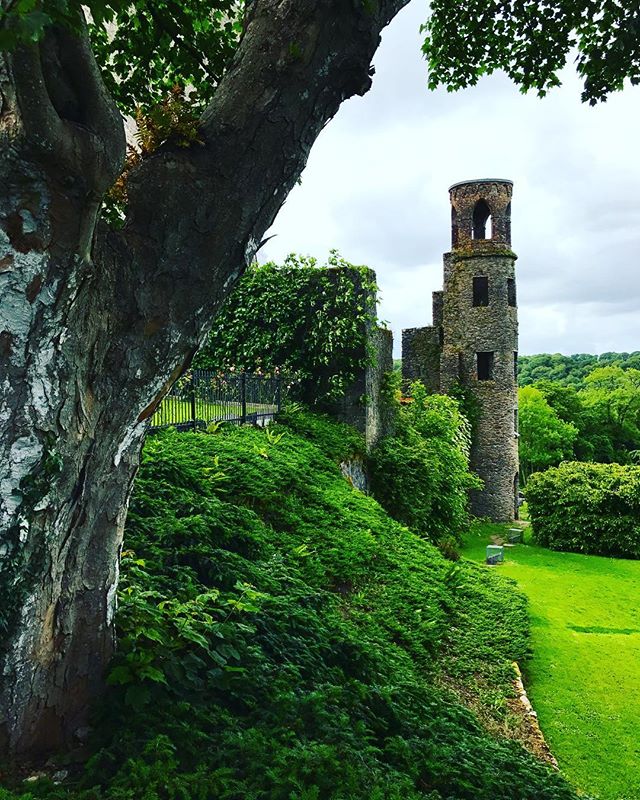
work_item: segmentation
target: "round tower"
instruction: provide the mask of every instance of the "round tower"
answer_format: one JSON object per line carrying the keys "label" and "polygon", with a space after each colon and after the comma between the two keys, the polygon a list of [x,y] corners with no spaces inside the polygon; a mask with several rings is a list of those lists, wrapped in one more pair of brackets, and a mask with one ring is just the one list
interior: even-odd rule
{"label": "round tower", "polygon": [[516,256],[511,249],[511,211],[512,181],[498,179],[481,179],[457,183],[450,187],[452,222],[452,250],[444,255],[444,301],[442,325],[441,390],[446,392],[456,384],[466,387],[475,400],[476,412],[471,460],[471,467],[484,481],[484,489],[472,492],[471,504],[473,513],[497,521],[509,521],[517,518],[518,508],[517,313],[515,273]]}

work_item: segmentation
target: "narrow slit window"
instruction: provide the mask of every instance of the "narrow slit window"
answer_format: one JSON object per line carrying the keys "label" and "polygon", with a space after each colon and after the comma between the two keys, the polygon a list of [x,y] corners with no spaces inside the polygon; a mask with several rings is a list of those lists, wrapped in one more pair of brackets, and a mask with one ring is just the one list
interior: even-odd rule
{"label": "narrow slit window", "polygon": [[477,276],[473,278],[473,297],[472,304],[474,307],[483,306],[489,306],[489,280],[487,276]]}
{"label": "narrow slit window", "polygon": [[514,350],[513,358],[514,376],[514,380],[517,385],[518,381],[518,352]]}
{"label": "narrow slit window", "polygon": [[493,376],[494,356],[494,352],[477,352],[477,377],[479,381],[485,381],[492,380]]}
{"label": "narrow slit window", "polygon": [[519,432],[518,409],[516,407],[514,410],[514,431],[515,435],[519,435]]}
{"label": "narrow slit window", "polygon": [[507,278],[507,291],[508,305],[514,307],[517,305],[516,296],[516,286],[514,278]]}

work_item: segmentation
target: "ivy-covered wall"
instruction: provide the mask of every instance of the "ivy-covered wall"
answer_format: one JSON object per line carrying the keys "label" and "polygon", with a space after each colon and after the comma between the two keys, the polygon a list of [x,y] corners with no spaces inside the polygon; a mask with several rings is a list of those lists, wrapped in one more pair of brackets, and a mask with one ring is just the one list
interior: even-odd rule
{"label": "ivy-covered wall", "polygon": [[290,255],[282,266],[272,263],[252,266],[240,280],[234,292],[218,314],[208,341],[196,357],[194,366],[223,371],[236,370],[278,372],[287,377],[289,396],[326,411],[358,428],[365,436],[368,446],[372,446],[384,432],[385,422],[380,391],[382,375],[393,368],[391,332],[380,328],[377,321],[377,289],[375,272],[367,267],[352,265],[333,251],[323,266],[313,258]]}

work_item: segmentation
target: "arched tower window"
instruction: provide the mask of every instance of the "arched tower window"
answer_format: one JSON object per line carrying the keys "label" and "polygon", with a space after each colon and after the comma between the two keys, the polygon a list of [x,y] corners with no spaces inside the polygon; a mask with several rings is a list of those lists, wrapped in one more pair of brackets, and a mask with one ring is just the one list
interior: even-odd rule
{"label": "arched tower window", "polygon": [[487,221],[491,226],[491,210],[485,201],[482,199],[476,203],[473,214],[473,239],[484,239],[491,238],[490,234],[487,238]]}

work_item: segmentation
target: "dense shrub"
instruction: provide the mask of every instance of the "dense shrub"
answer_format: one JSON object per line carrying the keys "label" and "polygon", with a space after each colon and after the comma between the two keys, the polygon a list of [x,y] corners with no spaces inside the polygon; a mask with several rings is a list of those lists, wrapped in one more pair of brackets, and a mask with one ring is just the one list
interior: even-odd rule
{"label": "dense shrub", "polygon": [[[20,799],[89,800],[572,800],[575,796],[562,780],[513,742],[491,737],[442,685],[453,680],[469,695],[488,685],[493,713],[505,715],[512,660],[522,658],[527,648],[525,601],[504,580],[473,564],[446,562],[434,547],[391,519],[374,500],[352,489],[329,452],[348,432],[326,420],[297,415],[269,430],[235,428],[212,435],[168,432],[148,439],[128,518],[117,621],[120,646],[109,675],[110,690],[95,722],[94,756],[72,786],[32,785]],[[348,447],[338,446],[338,460],[359,444],[353,433]],[[308,430],[314,443],[294,432]],[[17,796],[0,790],[2,800]]]}
{"label": "dense shrub", "polygon": [[370,456],[373,493],[390,515],[435,542],[452,538],[457,541],[468,524],[468,489],[480,487],[479,479],[469,471],[470,425],[460,412],[457,400],[443,395],[428,395],[423,385],[415,382],[411,387],[412,403],[397,408],[393,435],[382,439]]}
{"label": "dense shrub", "polygon": [[640,467],[623,466],[616,464],[597,464],[566,462],[559,466],[531,476],[526,488],[526,493],[535,542],[553,549],[604,555],[636,558],[640,557]]}

